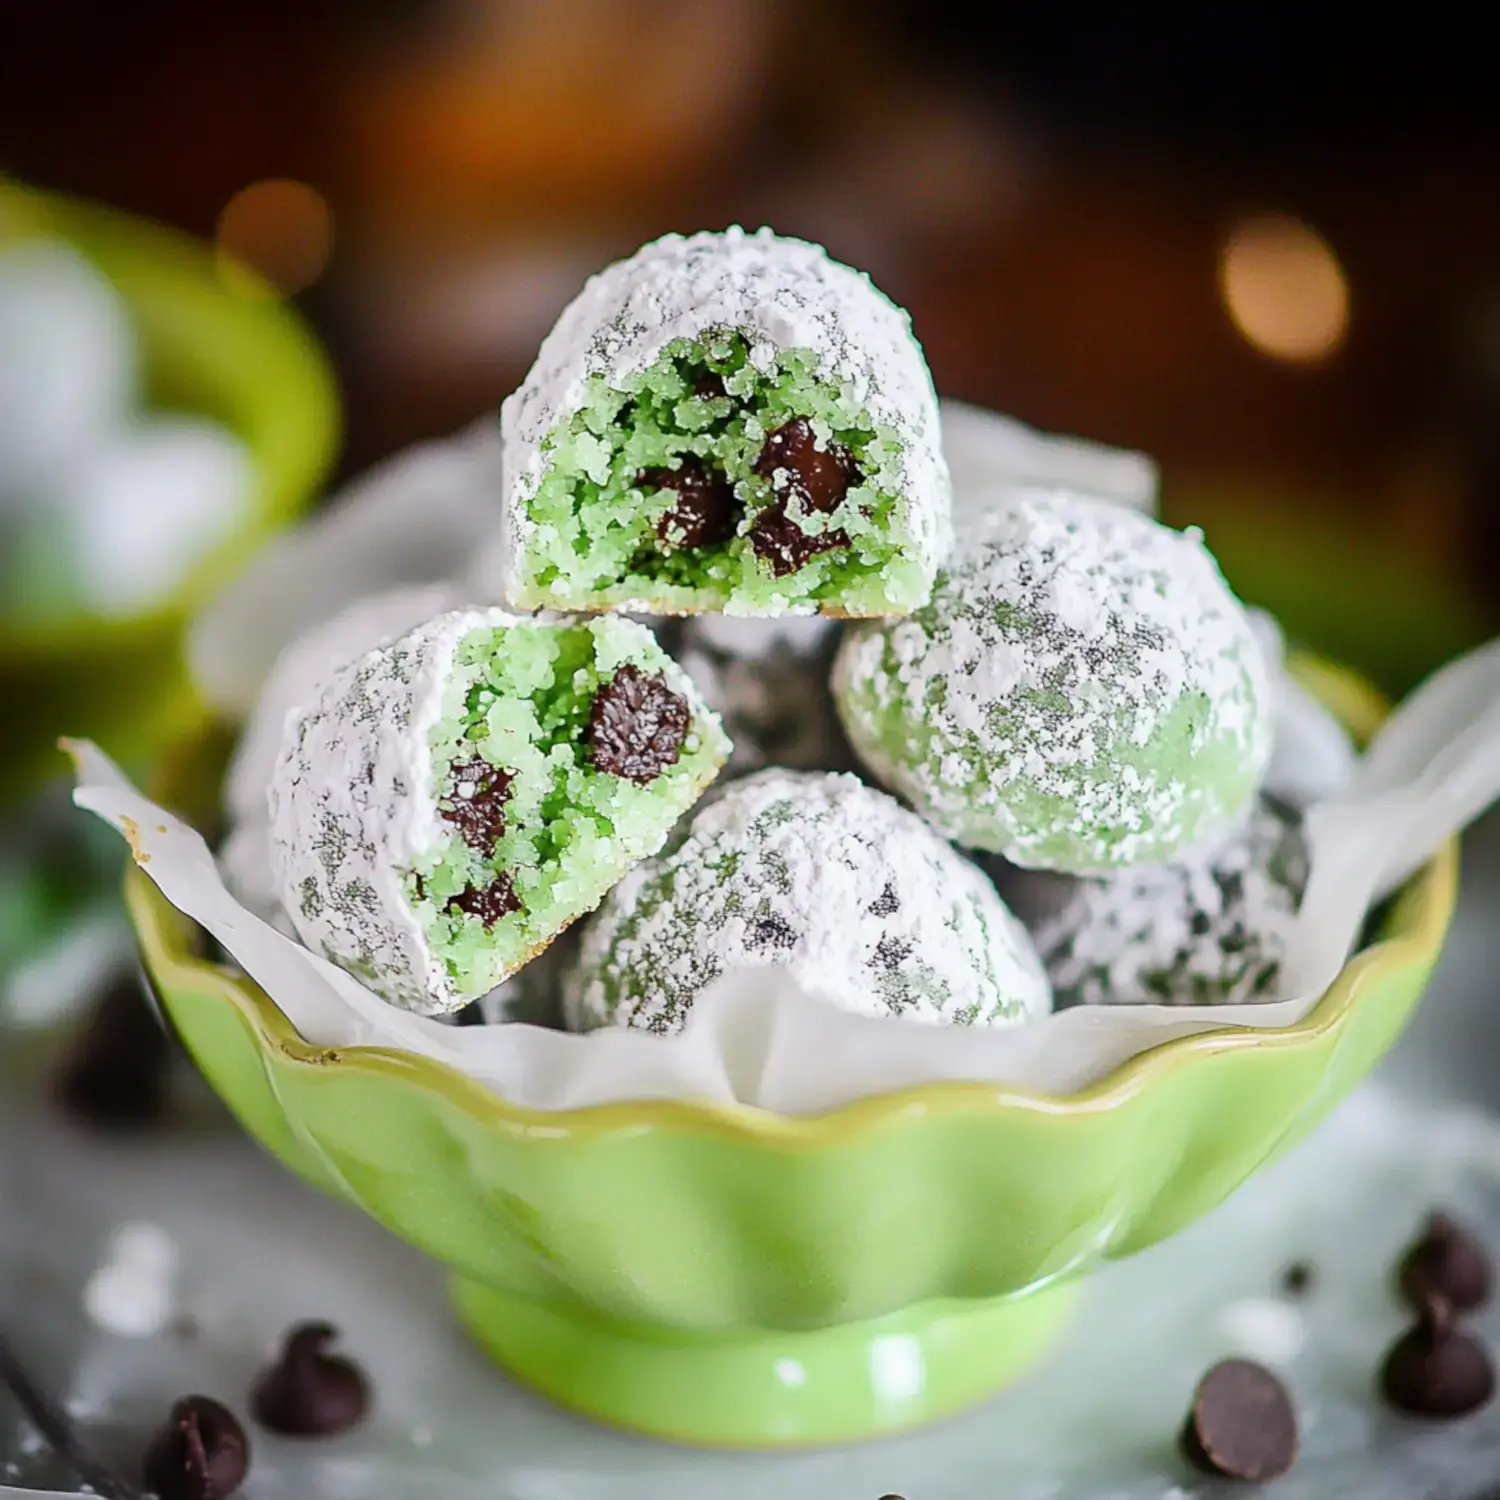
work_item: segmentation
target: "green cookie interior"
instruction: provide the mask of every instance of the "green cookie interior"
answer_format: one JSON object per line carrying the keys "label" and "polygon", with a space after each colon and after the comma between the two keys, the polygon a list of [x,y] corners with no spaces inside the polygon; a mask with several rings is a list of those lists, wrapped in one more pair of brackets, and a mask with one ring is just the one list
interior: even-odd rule
{"label": "green cookie interior", "polygon": [[[834,383],[818,376],[811,352],[779,351],[769,371],[752,364],[744,336],[723,332],[673,341],[647,371],[612,381],[603,375],[590,376],[581,408],[545,439],[543,478],[524,511],[532,524],[515,560],[517,604],[597,610],[647,601],[659,613],[696,613],[733,606],[738,613],[776,613],[801,603],[835,614],[886,615],[912,609],[930,593],[930,570],[912,556],[899,497],[900,439]],[[859,475],[833,513],[804,515],[794,503],[787,515],[809,537],[842,530],[849,545],[819,552],[779,578],[751,543],[756,517],[779,501],[772,479],[754,472],[768,435],[798,418],[806,419],[821,443],[845,450]],[[685,460],[710,466],[732,484],[740,512],[732,536],[703,545],[677,545],[659,533],[678,500],[674,489],[643,479],[653,471],[679,470]]]}
{"label": "green cookie interior", "polygon": [[[570,627],[529,623],[473,630],[459,645],[437,723],[431,728],[432,784],[427,790],[437,806],[444,838],[406,874],[408,898],[434,955],[465,997],[482,996],[601,899],[632,863],[655,851],[724,761],[728,746],[715,721],[693,711],[675,763],[663,765],[651,781],[636,781],[596,766],[589,732],[595,697],[624,667],[664,682],[681,697],[684,681],[649,633],[624,621],[603,619]],[[455,818],[463,801],[455,789],[497,772],[504,773],[498,836],[467,836]]]}

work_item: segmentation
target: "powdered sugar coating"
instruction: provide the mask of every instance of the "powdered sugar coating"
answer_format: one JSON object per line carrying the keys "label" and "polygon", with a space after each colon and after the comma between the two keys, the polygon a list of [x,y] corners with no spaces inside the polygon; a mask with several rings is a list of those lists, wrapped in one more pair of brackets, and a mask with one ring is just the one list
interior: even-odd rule
{"label": "powdered sugar coating", "polygon": [[1248,802],[1272,750],[1271,695],[1263,649],[1196,532],[1175,532],[1120,506],[1065,491],[1023,490],[967,534],[928,605],[906,619],[856,626],[848,633],[835,663],[834,686],[841,717],[857,752],[873,772],[957,843],[1002,854],[1020,865],[1086,872],[1163,859],[1228,827]]}
{"label": "powdered sugar coating", "polygon": [[[1195,860],[1139,867],[1074,882],[1070,893],[1032,928],[1059,1004],[1237,1004],[1281,998],[1277,991],[1280,964],[1307,880],[1308,858],[1296,813],[1262,797],[1245,828],[1212,854]],[[1038,872],[1019,871],[1020,880],[1059,878]]]}
{"label": "powdered sugar coating", "polygon": [[277,659],[260,692],[226,773],[223,799],[230,829],[217,858],[227,886],[242,903],[282,930],[295,930],[281,909],[270,859],[271,841],[269,791],[285,737],[287,719],[293,712],[310,706],[337,671],[362,654],[461,602],[459,588],[448,583],[398,589],[359,601],[294,640]]}
{"label": "powdered sugar coating", "polygon": [[[539,623],[498,609],[451,611],[423,624],[397,640],[365,654],[338,672],[311,707],[291,714],[270,791],[271,861],[282,903],[305,944],[356,975],[391,1003],[432,1015],[456,1009],[469,1000],[434,953],[408,892],[410,873],[426,856],[452,844],[456,834],[437,803],[432,733],[452,709],[447,700],[458,651],[473,632]],[[641,626],[610,618],[589,627],[607,637],[613,657],[625,661],[652,637]],[[700,726],[717,739],[720,731],[685,674],[668,662],[670,687],[690,704],[696,736]],[[636,857],[660,845],[670,829],[670,820],[648,848],[625,851]],[[624,853],[600,845],[600,858]]]}
{"label": "powdered sugar coating", "polygon": [[292,711],[310,706],[335,673],[354,659],[463,602],[455,584],[433,584],[397,589],[361,600],[303,634],[281,653],[267,678],[236,747],[225,781],[225,805],[231,819],[235,824],[268,817],[268,791],[285,736],[286,719]]}
{"label": "powdered sugar coating", "polygon": [[292,714],[269,794],[272,826],[271,857],[283,905],[307,946],[363,978],[393,1003],[430,1014],[453,1010],[465,1002],[432,952],[405,890],[405,871],[447,836],[432,792],[434,776],[429,736],[442,711],[445,685],[453,671],[456,649],[472,630],[521,623],[517,617],[494,609],[447,612],[390,645],[370,651],[337,673],[311,708]]}
{"label": "powdered sugar coating", "polygon": [[[515,570],[535,526],[527,511],[547,468],[547,437],[582,408],[591,376],[616,380],[645,371],[677,340],[694,340],[713,330],[734,330],[746,338],[751,364],[769,375],[781,351],[811,351],[823,376],[842,387],[877,425],[895,432],[902,448],[895,462],[899,493],[893,529],[909,537],[913,555],[934,569],[950,543],[951,491],[941,447],[936,394],[907,314],[881,294],[865,275],[830,259],[820,246],[734,226],[723,232],[664,236],[590,278],[545,339],[528,377],[501,407],[506,462],[502,544],[504,598],[523,605],[550,602],[524,599]],[[645,597],[615,605],[626,611],[657,612],[660,602]]]}
{"label": "powdered sugar coating", "polygon": [[935,1024],[1011,1025],[1043,1014],[1051,1004],[1045,975],[1028,937],[983,874],[892,799],[849,776],[769,770],[732,784],[699,811],[679,845],[628,873],[586,928],[580,961],[564,987],[566,1006],[574,1023],[586,1028],[620,1024],[667,1034],[681,1029],[703,988],[730,969],[778,964],[793,965],[813,989],[850,1010]]}

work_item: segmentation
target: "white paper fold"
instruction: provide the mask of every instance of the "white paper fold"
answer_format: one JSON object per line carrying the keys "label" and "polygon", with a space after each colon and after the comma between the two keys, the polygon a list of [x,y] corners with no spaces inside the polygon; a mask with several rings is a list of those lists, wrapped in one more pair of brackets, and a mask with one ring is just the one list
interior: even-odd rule
{"label": "white paper fold", "polygon": [[213,707],[238,718],[248,715],[273,664],[290,643],[364,597],[391,589],[461,578],[471,566],[478,541],[495,525],[503,485],[498,418],[493,412],[453,437],[404,450],[359,477],[305,524],[273,540],[214,600],[194,622],[186,642],[189,665],[202,696]]}
{"label": "white paper fold", "polygon": [[1076,490],[1120,503],[1154,516],[1157,508],[1158,468],[1147,455],[1074,438],[1039,432],[1008,416],[946,397],[940,403],[944,450],[954,489],[955,520],[961,527],[965,519],[1003,498],[1007,490],[1030,487],[1056,487]]}
{"label": "white paper fold", "polygon": [[616,1029],[580,1036],[523,1025],[454,1028],[388,1007],[354,980],[262,922],[229,896],[207,847],[196,833],[140,796],[101,753],[88,744],[73,747],[79,770],[75,802],[113,823],[131,840],[139,864],[172,904],[207,928],[277,1003],[302,1037],[317,1045],[394,1047],[446,1061],[515,1104],[546,1111],[653,1098],[735,1100],[785,1114],[809,1114],[890,1090],[945,1080],[971,1080],[1066,1095],[1099,1080],[1129,1058],[1169,1040],[1228,1025],[1275,1028],[1295,1023],[1320,998],[1356,940],[1368,908],[1401,872],[1415,868],[1500,793],[1500,646],[1499,641],[1451,664],[1416,692],[1396,713],[1363,760],[1355,789],[1310,814],[1313,872],[1285,969],[1283,999],[1254,1005],[1211,1007],[1109,1006],[1071,1009],[1022,1028],[982,1031],[857,1016],[819,1000],[793,968],[730,973],[701,999],[684,1034],[670,1039]]}

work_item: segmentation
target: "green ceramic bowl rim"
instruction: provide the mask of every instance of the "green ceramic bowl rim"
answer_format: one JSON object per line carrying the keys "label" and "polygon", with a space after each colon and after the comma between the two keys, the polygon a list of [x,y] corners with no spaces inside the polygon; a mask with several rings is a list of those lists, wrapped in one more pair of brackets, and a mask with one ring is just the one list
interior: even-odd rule
{"label": "green ceramic bowl rim", "polygon": [[[1172,1040],[1129,1059],[1096,1084],[1074,1094],[1052,1095],[984,1082],[943,1082],[887,1092],[808,1116],[786,1116],[743,1104],[685,1100],[647,1100],[549,1112],[512,1105],[450,1065],[396,1049],[364,1046],[326,1048],[307,1043],[265,993],[240,971],[197,957],[189,947],[190,926],[137,867],[127,871],[125,897],[149,966],[164,989],[186,986],[221,998],[241,1012],[263,1045],[293,1064],[319,1069],[352,1068],[416,1083],[493,1128],[517,1137],[590,1137],[616,1132],[660,1129],[718,1136],[792,1151],[842,1146],[915,1117],[996,1110],[1065,1117],[1107,1111],[1143,1091],[1169,1072],[1242,1048],[1282,1049],[1308,1046],[1345,1025],[1362,989],[1384,968],[1435,959],[1456,900],[1459,860],[1457,838],[1449,840],[1397,899],[1390,934],[1354,955],[1302,1022],[1280,1029],[1228,1027]],[[1363,739],[1386,713],[1384,701],[1355,675],[1305,656],[1293,656],[1292,666]]]}
{"label": "green ceramic bowl rim", "polygon": [[[324,347],[295,307],[250,269],[231,264],[242,289],[217,288],[224,300],[256,302],[267,340],[296,355],[296,361],[282,361],[278,374],[284,386],[278,409],[295,412],[295,420],[282,425],[281,436],[289,443],[273,475],[274,484],[235,534],[198,564],[170,597],[119,617],[85,611],[0,629],[0,660],[66,661],[107,636],[115,642],[131,636],[147,642],[161,629],[175,626],[200,606],[215,586],[241,568],[249,554],[297,518],[331,470],[340,438],[341,420],[335,375]],[[103,235],[137,250],[151,249],[164,275],[209,289],[221,281],[213,248],[189,233],[151,219],[70,194],[36,188],[0,173],[0,208],[9,194],[19,215],[28,202],[38,207],[37,225],[71,242]],[[288,400],[287,382],[300,382],[300,386]],[[260,472],[257,488],[266,491],[267,474]]]}

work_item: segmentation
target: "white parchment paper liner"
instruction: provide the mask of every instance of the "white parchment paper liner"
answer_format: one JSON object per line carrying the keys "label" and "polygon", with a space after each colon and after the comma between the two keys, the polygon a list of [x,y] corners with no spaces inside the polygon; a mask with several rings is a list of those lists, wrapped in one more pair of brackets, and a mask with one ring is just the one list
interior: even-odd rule
{"label": "white parchment paper liner", "polygon": [[397,588],[462,579],[473,565],[476,548],[497,524],[503,480],[498,416],[492,412],[453,437],[407,448],[356,478],[305,524],[272,540],[194,621],[186,639],[189,668],[206,703],[234,717],[247,717],[268,674],[282,651],[311,629],[365,597]]}
{"label": "white parchment paper liner", "polygon": [[[399,1011],[235,902],[199,835],[141,796],[94,746],[77,745],[77,802],[124,832],[142,868],[173,905],[203,925],[272,998],[300,1034],[313,1045],[393,1047],[448,1062],[515,1104],[547,1111],[662,1097],[743,1102],[786,1114],[807,1114],[894,1089],[945,1080],[977,1080],[1064,1095],[1088,1086],[1136,1054],[1175,1038],[1234,1024],[1273,1028],[1293,1024],[1309,1010],[1343,966],[1369,907],[1500,792],[1500,642],[1451,665],[1411,697],[1363,759],[1352,790],[1315,808],[1309,820],[1314,872],[1286,966],[1288,999],[1238,1007],[1102,1007],[1073,1009],[1020,1029],[977,1031],[853,1015],[819,999],[809,977],[786,967],[727,974],[700,1001],[684,1034],[671,1039],[615,1029],[581,1037],[520,1024],[456,1028]],[[206,698],[227,710],[246,712],[280,651],[307,628],[376,590],[465,574],[494,524],[500,458],[491,416],[455,438],[402,455],[363,478],[321,518],[278,542],[197,624],[191,656]],[[1033,432],[1008,418],[950,402],[944,404],[945,439],[963,507],[981,509],[1020,483],[1073,484],[1147,511],[1154,509],[1156,473],[1145,457]]]}
{"label": "white parchment paper liner", "polygon": [[546,1111],[661,1097],[743,1102],[784,1114],[807,1114],[894,1089],[947,1080],[975,1080],[1065,1095],[1099,1080],[1130,1057],[1169,1040],[1232,1024],[1274,1028],[1296,1023],[1320,997],[1349,955],[1368,909],[1500,793],[1500,641],[1445,667],[1402,706],[1359,764],[1354,789],[1311,810],[1312,877],[1285,967],[1285,999],[1248,1006],[1196,1007],[1123,1006],[1074,1008],[1021,1028],[980,1031],[853,1015],[821,1000],[793,967],[729,973],[700,1000],[683,1035],[669,1039],[617,1029],[579,1036],[523,1025],[455,1028],[398,1011],[240,906],[226,891],[210,851],[197,833],[141,796],[100,752],[86,744],[72,746],[79,767],[75,802],[113,823],[130,839],[137,862],[173,905],[211,931],[311,1044],[390,1046],[448,1062],[514,1104]]}

